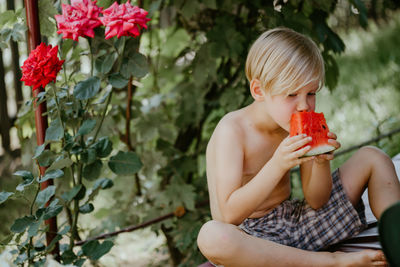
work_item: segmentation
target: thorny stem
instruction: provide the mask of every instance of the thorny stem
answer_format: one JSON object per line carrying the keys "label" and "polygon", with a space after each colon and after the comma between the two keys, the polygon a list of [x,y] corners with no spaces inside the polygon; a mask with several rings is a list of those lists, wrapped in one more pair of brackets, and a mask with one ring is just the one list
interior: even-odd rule
{"label": "thorny stem", "polygon": [[90,57],[91,68],[90,72],[91,76],[93,76],[94,70],[94,62],[93,58],[94,60],[91,44],[91,39],[89,38],[87,38],[89,47],[89,51]]}
{"label": "thorny stem", "polygon": [[101,118],[100,122],[98,126],[91,142],[89,146],[93,144],[96,140],[103,123],[105,118],[106,112],[107,114],[108,107],[111,101],[113,90],[112,92],[112,88],[111,91],[108,96],[107,99],[103,112]]}
{"label": "thorny stem", "polygon": [[[33,216],[33,210],[34,204],[36,201],[38,195],[40,191],[41,187],[40,183],[38,183],[38,185],[37,189],[35,193],[35,195],[31,203],[30,210],[30,215]],[[31,248],[32,246],[33,248],[33,237],[30,237],[29,242],[29,244],[27,250],[27,254],[29,265],[33,264],[33,258],[32,260],[30,256]]]}
{"label": "thorny stem", "polygon": [[[75,199],[74,202],[73,218],[72,223],[71,229],[70,231],[71,235],[69,249],[72,250],[75,240],[78,239],[77,232],[77,225],[79,214],[79,200]],[[83,164],[81,163],[79,163],[78,170],[78,185],[81,184],[82,184],[82,174]]]}

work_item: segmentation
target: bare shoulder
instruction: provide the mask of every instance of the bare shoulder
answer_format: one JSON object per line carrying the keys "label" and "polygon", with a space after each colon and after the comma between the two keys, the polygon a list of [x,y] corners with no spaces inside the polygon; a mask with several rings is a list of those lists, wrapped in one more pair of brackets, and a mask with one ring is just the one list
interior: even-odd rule
{"label": "bare shoulder", "polygon": [[244,134],[244,129],[243,129],[241,116],[240,111],[231,112],[227,114],[220,120],[215,129],[211,137],[209,142],[208,147],[211,147],[217,145],[222,142],[223,143],[231,142],[232,144],[236,144],[240,143],[243,138]]}

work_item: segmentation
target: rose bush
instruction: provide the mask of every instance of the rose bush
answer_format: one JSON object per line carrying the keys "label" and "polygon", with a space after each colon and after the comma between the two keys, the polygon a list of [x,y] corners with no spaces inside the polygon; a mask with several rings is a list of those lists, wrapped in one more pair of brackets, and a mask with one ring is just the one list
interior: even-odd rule
{"label": "rose bush", "polygon": [[[96,1],[86,0],[72,0],[70,5],[62,4],[62,14],[55,16],[58,26],[58,32],[63,37],[52,40],[58,44],[54,46],[42,43],[29,54],[22,67],[22,81],[33,90],[44,88],[28,105],[34,109],[33,103],[46,102],[50,122],[46,132],[44,145],[37,146],[33,157],[39,168],[46,168],[44,175],[26,170],[16,171],[14,175],[22,178],[22,182],[16,187],[15,192],[0,192],[0,204],[11,198],[22,197],[29,200],[29,213],[17,219],[11,227],[12,235],[7,239],[8,245],[15,245],[13,260],[17,265],[42,266],[46,261],[47,255],[53,252],[58,242],[63,239],[58,259],[61,263],[80,266],[87,260],[97,260],[111,249],[113,242],[109,240],[102,242],[92,240],[78,245],[77,242],[83,239],[79,224],[79,217],[95,210],[94,201],[100,190],[105,190],[115,185],[110,177],[100,177],[106,167],[117,176],[133,175],[139,171],[142,166],[141,160],[134,151],[114,151],[111,137],[101,130],[105,118],[112,108],[112,97],[115,89],[122,90],[138,77],[143,77],[147,72],[147,61],[144,55],[139,53],[139,42],[138,37],[142,28],[147,28],[146,24],[150,19],[145,17],[148,12],[132,5],[128,2],[120,6],[115,3],[103,12],[104,18],[99,17],[103,8],[96,6]],[[61,226],[51,243],[44,243],[44,236],[48,230],[45,221],[57,217]],[[82,72],[82,56],[88,56],[90,63],[88,72]],[[52,178],[56,184],[42,189],[40,184]],[[106,35],[102,32],[102,21],[107,25],[105,29]],[[80,42],[86,43],[81,47]]]}

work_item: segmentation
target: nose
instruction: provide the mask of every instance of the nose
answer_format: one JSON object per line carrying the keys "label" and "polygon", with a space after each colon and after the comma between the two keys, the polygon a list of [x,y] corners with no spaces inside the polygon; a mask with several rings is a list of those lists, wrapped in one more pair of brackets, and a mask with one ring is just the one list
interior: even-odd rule
{"label": "nose", "polygon": [[299,99],[298,103],[297,104],[297,108],[296,106],[297,111],[309,111],[310,107],[306,100],[307,99]]}

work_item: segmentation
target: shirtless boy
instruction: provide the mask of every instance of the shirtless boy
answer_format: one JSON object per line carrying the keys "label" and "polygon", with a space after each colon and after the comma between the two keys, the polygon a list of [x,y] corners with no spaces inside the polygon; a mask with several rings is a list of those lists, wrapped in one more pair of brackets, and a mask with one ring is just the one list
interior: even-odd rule
{"label": "shirtless boy", "polygon": [[[250,50],[246,64],[246,73],[254,102],[243,108],[225,115],[218,124],[209,142],[206,153],[207,163],[207,175],[211,209],[213,219],[202,226],[198,238],[198,245],[202,253],[215,265],[232,266],[383,266],[387,265],[382,251],[372,250],[350,253],[318,251],[327,246],[357,234],[364,228],[366,224],[361,195],[368,186],[370,205],[377,219],[387,207],[400,200],[400,186],[392,161],[385,153],[374,147],[363,147],[331,175],[330,164],[334,154],[326,154],[310,157],[302,157],[311,147],[305,146],[311,139],[305,136],[288,137],[290,117],[293,112],[315,110],[316,93],[324,84],[324,63],[318,47],[308,38],[287,28],[277,28],[266,32],[257,39]],[[298,165],[300,169],[304,201],[289,200],[291,189],[288,170]],[[341,147],[334,133],[329,133],[330,143],[337,148]]]}

